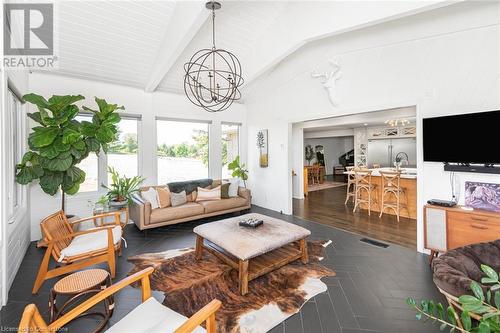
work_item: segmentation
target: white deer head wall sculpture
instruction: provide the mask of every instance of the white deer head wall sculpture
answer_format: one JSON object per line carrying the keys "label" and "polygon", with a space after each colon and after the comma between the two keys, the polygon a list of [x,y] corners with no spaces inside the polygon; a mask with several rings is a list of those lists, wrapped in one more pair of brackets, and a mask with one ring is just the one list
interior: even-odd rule
{"label": "white deer head wall sculpture", "polygon": [[338,106],[340,100],[339,99],[337,89],[337,85],[336,81],[341,78],[342,74],[340,66],[336,60],[328,60],[329,64],[333,67],[333,70],[328,72],[320,73],[315,70],[310,74],[314,78],[322,78],[321,83],[326,90],[327,90],[330,101],[333,106]]}

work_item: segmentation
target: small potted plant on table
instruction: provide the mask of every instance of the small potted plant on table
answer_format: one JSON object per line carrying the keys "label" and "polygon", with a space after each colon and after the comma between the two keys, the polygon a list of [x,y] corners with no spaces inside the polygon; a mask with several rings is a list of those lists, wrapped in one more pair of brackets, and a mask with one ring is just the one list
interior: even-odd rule
{"label": "small potted plant on table", "polygon": [[135,176],[130,178],[125,176],[122,177],[114,168],[110,167],[109,166],[108,171],[111,175],[111,180],[112,182],[109,187],[103,184],[102,186],[108,190],[107,196],[109,200],[109,206],[122,207],[127,206],[132,200],[132,195],[140,191],[140,184],[146,179],[141,176]]}

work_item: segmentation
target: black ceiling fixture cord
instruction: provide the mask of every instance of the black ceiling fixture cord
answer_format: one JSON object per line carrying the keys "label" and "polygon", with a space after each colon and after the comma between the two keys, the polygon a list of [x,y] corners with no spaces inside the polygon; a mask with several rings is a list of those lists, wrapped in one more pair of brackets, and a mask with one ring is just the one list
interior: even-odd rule
{"label": "black ceiling fixture cord", "polygon": [[242,77],[241,65],[237,57],[232,53],[226,50],[216,48],[215,21],[215,10],[220,9],[221,3],[214,1],[210,1],[206,3],[206,8],[212,11],[212,34],[213,44],[211,49],[203,49],[196,52],[184,66],[185,73],[184,80],[184,90],[189,100],[194,104],[201,107],[210,112],[217,112],[225,110],[236,100],[241,99],[241,93],[239,90],[244,81]]}

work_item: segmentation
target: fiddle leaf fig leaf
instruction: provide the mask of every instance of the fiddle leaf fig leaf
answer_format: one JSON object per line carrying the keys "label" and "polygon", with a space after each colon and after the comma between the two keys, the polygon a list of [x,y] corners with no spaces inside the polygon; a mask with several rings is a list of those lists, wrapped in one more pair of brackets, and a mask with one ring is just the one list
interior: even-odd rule
{"label": "fiddle leaf fig leaf", "polygon": [[89,151],[90,151],[98,153],[100,149],[100,144],[98,140],[94,138],[87,138],[85,141],[85,143]]}
{"label": "fiddle leaf fig leaf", "polygon": [[55,144],[48,145],[50,146],[40,148],[39,153],[40,151],[40,155],[49,159],[52,159],[58,156],[60,152],[57,148]]}
{"label": "fiddle leaf fig leaf", "polygon": [[33,146],[37,148],[44,147],[49,145],[54,141],[57,136],[59,132],[59,128],[55,127],[39,127],[39,126],[32,129],[35,131],[30,134],[28,140]]}
{"label": "fiddle leaf fig leaf", "polygon": [[23,96],[23,100],[26,102],[37,105],[39,107],[44,108],[48,108],[49,106],[49,102],[43,97],[39,95],[32,93],[31,93]]}
{"label": "fiddle leaf fig leaf", "polygon": [[81,169],[75,166],[73,166],[67,170],[66,173],[67,177],[73,182],[81,183],[82,182],[85,180],[85,176],[86,176],[85,172]]}
{"label": "fiddle leaf fig leaf", "polygon": [[81,100],[85,99],[84,96],[80,95],[65,95],[63,96],[55,95],[48,99],[48,101],[49,105],[45,108],[47,108],[54,112],[55,117],[56,116],[64,109],[70,105]]}
{"label": "fiddle leaf fig leaf", "polygon": [[82,134],[89,137],[94,137],[97,131],[98,127],[94,124],[90,122],[86,121],[82,121],[81,126],[82,124],[81,130]]}
{"label": "fiddle leaf fig leaf", "polygon": [[40,112],[35,112],[33,113],[28,113],[27,116],[36,122],[43,125],[43,123]]}
{"label": "fiddle leaf fig leaf", "polygon": [[65,130],[64,128],[62,140],[63,144],[72,144],[79,140],[81,135],[80,132],[74,130],[69,128],[66,128]]}
{"label": "fiddle leaf fig leaf", "polygon": [[43,162],[42,167],[43,167],[51,171],[64,171],[68,170],[71,166],[73,161],[73,159],[70,153],[69,152],[66,152],[59,154],[56,158],[52,159],[44,159]]}
{"label": "fiddle leaf fig leaf", "polygon": [[63,180],[63,173],[61,172],[49,172],[43,175],[40,179],[40,185],[43,191],[48,194],[52,195],[56,194]]}

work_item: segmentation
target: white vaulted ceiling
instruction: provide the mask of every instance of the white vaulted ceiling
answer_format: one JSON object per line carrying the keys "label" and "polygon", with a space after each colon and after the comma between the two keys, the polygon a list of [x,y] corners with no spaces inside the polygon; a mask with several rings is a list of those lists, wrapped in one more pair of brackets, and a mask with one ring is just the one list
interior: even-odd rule
{"label": "white vaulted ceiling", "polygon": [[[197,50],[211,47],[211,14],[205,7],[205,0],[189,1],[154,1],[138,0],[122,1],[100,0],[96,1],[56,1],[56,10],[59,68],[55,73],[65,75],[137,87],[149,92],[158,90],[183,94],[183,66]],[[222,1],[222,9],[216,12],[216,32],[217,46],[232,52],[239,58],[246,83],[253,80],[310,41],[380,23],[453,3],[445,0],[413,1],[266,1],[241,0],[232,1]]]}
{"label": "white vaulted ceiling", "polygon": [[[269,1],[265,2],[251,1],[228,1],[223,3],[222,9],[216,11],[216,47],[231,51],[240,60],[244,76],[247,77],[245,70],[248,64],[248,55],[252,53],[252,49],[261,39],[269,37],[269,28],[283,12],[287,6],[287,1]],[[212,47],[212,21],[210,16],[198,33],[189,44],[160,84],[158,89],[164,91],[169,91],[179,93],[183,93],[183,80],[184,70],[183,66],[191,57],[198,50]]]}
{"label": "white vaulted ceiling", "polygon": [[131,86],[144,87],[153,64],[157,56],[166,27],[175,6],[175,2],[167,1],[61,1],[56,4],[56,13],[58,17],[59,49],[59,73],[96,80],[108,81]]}

